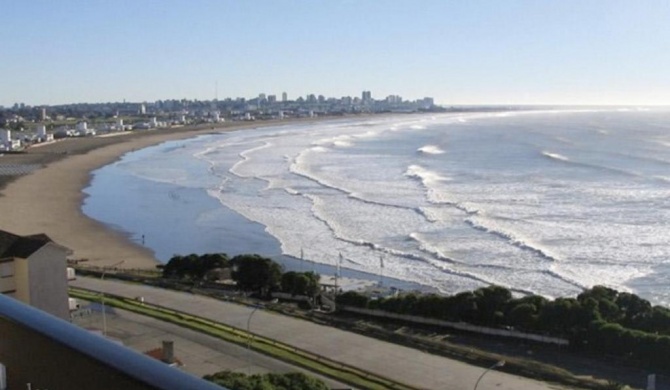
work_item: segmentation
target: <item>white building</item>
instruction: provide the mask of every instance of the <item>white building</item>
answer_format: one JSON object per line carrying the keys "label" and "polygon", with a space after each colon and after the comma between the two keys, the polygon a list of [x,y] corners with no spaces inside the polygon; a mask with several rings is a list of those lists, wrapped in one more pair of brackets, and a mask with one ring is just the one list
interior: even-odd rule
{"label": "white building", "polygon": [[53,141],[54,137],[53,138],[53,134],[48,134],[46,131],[46,126],[42,124],[39,124],[36,129],[36,135],[38,142],[46,142]]}
{"label": "white building", "polygon": [[72,251],[55,243],[47,236],[43,234],[27,236],[20,236],[0,230],[0,293],[4,294],[63,319],[69,320],[67,255]]}
{"label": "white building", "polygon": [[9,151],[16,150],[21,147],[21,141],[19,140],[12,139],[11,131],[4,129],[0,129],[0,150]]}
{"label": "white building", "polygon": [[87,132],[88,128],[87,126],[87,122],[84,121],[82,122],[77,123],[76,127],[76,131],[80,133],[84,133]]}

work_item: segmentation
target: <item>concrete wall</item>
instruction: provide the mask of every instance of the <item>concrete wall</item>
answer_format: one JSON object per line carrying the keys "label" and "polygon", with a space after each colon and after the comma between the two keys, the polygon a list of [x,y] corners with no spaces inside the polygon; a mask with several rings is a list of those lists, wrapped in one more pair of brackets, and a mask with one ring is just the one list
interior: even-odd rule
{"label": "concrete wall", "polygon": [[[100,363],[77,351],[71,349],[30,329],[26,328],[15,322],[0,317],[0,362],[6,366],[8,389],[27,389],[27,383],[31,383],[32,389],[85,389],[108,390],[123,389],[134,390],[153,389],[154,387],[143,384],[121,372]],[[92,344],[89,348],[96,348]]]}
{"label": "concrete wall", "polygon": [[16,289],[15,276],[14,278],[15,270],[14,260],[0,260],[0,294],[9,294],[14,295]]}
{"label": "concrete wall", "polygon": [[34,307],[38,308],[65,320],[69,320],[68,293],[67,270],[66,251],[62,248],[52,243],[48,243],[34,253],[26,260],[18,260],[23,262],[27,261],[28,265],[29,289],[29,304]]}
{"label": "concrete wall", "polygon": [[28,262],[23,259],[14,259],[15,270],[15,274],[14,278],[15,282],[16,290],[14,297],[19,300],[28,305],[30,305],[30,288],[29,279]]}

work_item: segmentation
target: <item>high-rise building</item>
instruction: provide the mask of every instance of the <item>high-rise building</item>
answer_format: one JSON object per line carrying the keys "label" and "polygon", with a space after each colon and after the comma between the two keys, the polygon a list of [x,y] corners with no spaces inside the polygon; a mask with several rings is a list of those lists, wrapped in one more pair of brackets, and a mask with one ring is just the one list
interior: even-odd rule
{"label": "high-rise building", "polygon": [[276,95],[268,95],[267,99],[268,103],[272,103],[270,104],[276,103],[277,100]]}
{"label": "high-rise building", "polygon": [[363,91],[362,94],[362,101],[365,102],[371,101],[372,99],[371,95],[371,91]]}
{"label": "high-rise building", "polygon": [[288,93],[284,92],[282,94],[282,102],[287,102],[288,100],[287,94]]}

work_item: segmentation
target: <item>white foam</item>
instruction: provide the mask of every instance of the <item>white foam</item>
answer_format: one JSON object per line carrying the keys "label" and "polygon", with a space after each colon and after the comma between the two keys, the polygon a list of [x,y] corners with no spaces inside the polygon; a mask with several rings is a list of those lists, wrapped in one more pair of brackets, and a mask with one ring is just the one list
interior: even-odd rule
{"label": "white foam", "polygon": [[410,165],[407,169],[405,173],[406,177],[416,178],[420,179],[427,187],[437,182],[442,182],[450,180],[450,179],[442,176],[438,173],[428,170],[418,165]]}
{"label": "white foam", "polygon": [[426,154],[433,154],[431,155],[443,154],[446,152],[438,147],[439,146],[433,145],[426,145],[416,150],[419,152]]}
{"label": "white foam", "polygon": [[563,155],[556,153],[549,152],[545,151],[542,152],[543,155],[552,159],[563,161],[569,161],[571,160],[567,157]]}

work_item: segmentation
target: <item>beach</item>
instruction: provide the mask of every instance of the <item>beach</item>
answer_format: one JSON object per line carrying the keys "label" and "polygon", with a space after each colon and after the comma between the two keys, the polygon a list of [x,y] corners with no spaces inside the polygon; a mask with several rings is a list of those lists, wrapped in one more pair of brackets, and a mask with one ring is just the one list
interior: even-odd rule
{"label": "beach", "polygon": [[[114,162],[125,153],[167,141],[188,138],[208,133],[271,125],[277,123],[270,121],[259,123],[230,123],[194,128],[163,129],[130,133],[112,137],[96,137],[67,139],[31,148],[21,154],[10,154],[0,157],[0,185],[4,185],[0,191],[0,229],[21,235],[44,233],[56,243],[71,250],[70,259],[85,260],[86,266],[115,266],[121,268],[154,268],[158,263],[150,250],[130,240],[124,233],[92,219],[82,213],[81,206],[85,195],[82,191],[91,180],[91,171]],[[10,173],[21,171],[23,166],[32,173],[17,176]],[[123,210],[123,205],[119,205],[119,211]]]}

